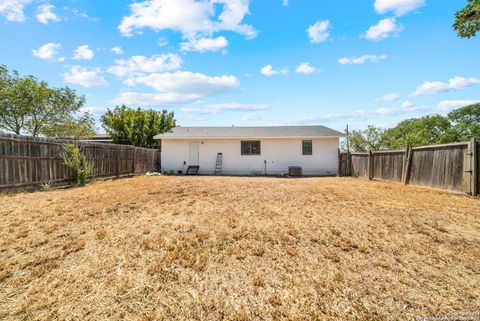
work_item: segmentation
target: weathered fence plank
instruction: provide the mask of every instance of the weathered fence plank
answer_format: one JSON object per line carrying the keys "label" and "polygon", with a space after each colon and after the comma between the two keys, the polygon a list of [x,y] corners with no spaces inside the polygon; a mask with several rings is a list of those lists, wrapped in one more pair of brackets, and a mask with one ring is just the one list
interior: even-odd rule
{"label": "weathered fence plank", "polygon": [[409,183],[410,176],[411,170],[411,164],[412,148],[409,146],[407,146],[405,153],[404,161],[403,164],[402,183],[406,185]]}
{"label": "weathered fence plank", "polygon": [[476,183],[474,175],[475,175],[475,169],[476,165],[475,156],[476,145],[474,139],[467,145],[467,151],[464,155],[464,177],[463,181],[464,191],[469,194],[475,194],[475,185]]}
{"label": "weathered fence plank", "polygon": [[472,156],[473,160],[472,187],[472,194],[475,195],[480,195],[480,144],[477,140],[473,140],[473,145],[474,149],[473,150],[474,154]]}
{"label": "weathered fence plank", "polygon": [[426,186],[476,195],[480,195],[480,162],[479,158],[480,152],[480,142],[473,140],[471,142],[426,146],[412,148],[408,147],[404,150],[388,151],[358,152],[350,154],[351,175],[380,180],[398,181],[406,184]]}
{"label": "weathered fence plank", "polygon": [[368,177],[369,179],[373,179],[373,156],[372,151],[369,151],[368,156]]}
{"label": "weathered fence plank", "polygon": [[350,165],[351,159],[351,155],[347,153],[341,152],[343,153],[339,153],[339,175],[342,176],[350,176],[351,164]]}
{"label": "weathered fence plank", "polygon": [[351,153],[351,162],[350,160],[351,166],[351,171],[352,175],[362,177],[368,177],[369,161],[369,154],[367,153]]}
{"label": "weathered fence plank", "polygon": [[427,186],[449,190],[465,192],[463,183],[464,181],[464,162],[467,151],[468,144],[463,144],[441,145],[437,146],[419,147],[412,148],[412,160],[409,184]]}
{"label": "weathered fence plank", "polygon": [[405,150],[400,150],[396,151],[378,151],[372,152],[373,161],[372,168],[373,175],[372,178],[374,179],[387,180],[398,181],[398,182],[402,181],[405,154]]}
{"label": "weathered fence plank", "polygon": [[93,165],[92,177],[106,177],[148,172],[149,171],[160,171],[160,151],[155,149],[138,148],[133,146],[108,144],[39,138],[0,133],[0,188],[43,184],[44,183],[56,183],[73,179],[71,170],[63,164],[62,156],[63,144],[72,143],[77,145]]}

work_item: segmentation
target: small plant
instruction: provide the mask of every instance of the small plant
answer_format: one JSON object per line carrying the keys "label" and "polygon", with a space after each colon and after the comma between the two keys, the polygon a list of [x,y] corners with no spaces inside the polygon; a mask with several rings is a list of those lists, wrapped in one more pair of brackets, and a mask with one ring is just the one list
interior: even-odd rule
{"label": "small plant", "polygon": [[41,189],[44,191],[50,191],[52,188],[52,184],[50,183],[45,183],[41,184]]}
{"label": "small plant", "polygon": [[85,184],[86,179],[93,171],[93,166],[90,161],[88,161],[85,155],[81,151],[79,147],[73,144],[66,144],[63,146],[64,152],[62,158],[65,165],[72,169],[75,182],[77,185],[81,185]]}
{"label": "small plant", "polygon": [[343,282],[344,280],[344,276],[341,272],[337,272],[334,276],[333,280],[336,282]]}

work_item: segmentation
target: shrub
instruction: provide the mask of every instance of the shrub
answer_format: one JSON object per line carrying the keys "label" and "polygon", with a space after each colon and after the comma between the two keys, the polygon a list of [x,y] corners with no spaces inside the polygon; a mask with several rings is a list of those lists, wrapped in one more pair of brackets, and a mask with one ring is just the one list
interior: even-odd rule
{"label": "shrub", "polygon": [[83,185],[85,182],[87,177],[92,173],[93,169],[93,165],[88,161],[86,157],[81,151],[79,147],[73,144],[66,144],[62,147],[64,151],[62,156],[63,162],[66,166],[72,169],[75,182],[78,185]]}

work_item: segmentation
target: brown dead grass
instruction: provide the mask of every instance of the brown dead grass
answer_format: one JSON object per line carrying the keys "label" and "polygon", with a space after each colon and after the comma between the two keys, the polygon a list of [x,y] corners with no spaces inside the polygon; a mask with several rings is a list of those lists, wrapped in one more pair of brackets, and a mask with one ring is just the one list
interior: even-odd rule
{"label": "brown dead grass", "polygon": [[480,199],[387,183],[348,178],[277,179],[267,178],[200,177],[138,177],[131,179],[98,182],[82,188],[0,196],[0,320],[402,320],[468,310],[480,304]]}

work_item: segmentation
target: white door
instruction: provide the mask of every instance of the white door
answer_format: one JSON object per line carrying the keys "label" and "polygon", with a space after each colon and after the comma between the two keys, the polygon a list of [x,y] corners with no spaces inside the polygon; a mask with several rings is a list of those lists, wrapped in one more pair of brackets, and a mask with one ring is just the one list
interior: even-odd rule
{"label": "white door", "polygon": [[199,142],[197,141],[192,141],[190,142],[189,143],[189,165],[194,166],[199,166]]}

